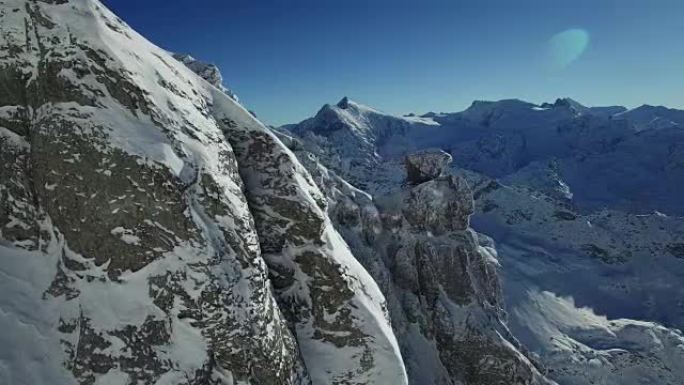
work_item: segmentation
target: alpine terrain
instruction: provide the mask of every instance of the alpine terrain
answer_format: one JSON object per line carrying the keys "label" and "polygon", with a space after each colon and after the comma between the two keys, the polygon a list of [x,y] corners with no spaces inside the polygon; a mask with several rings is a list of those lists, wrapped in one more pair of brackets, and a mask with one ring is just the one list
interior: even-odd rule
{"label": "alpine terrain", "polygon": [[640,384],[681,385],[684,381],[684,213],[684,111],[657,107],[587,107],[569,98],[539,105],[517,100],[477,101],[463,112],[392,116],[345,98],[297,124],[268,128],[240,104],[216,66],[159,48],[142,37],[97,0],[0,0],[0,384],[111,385],[139,384],[292,385],[635,385]]}
{"label": "alpine terrain", "polygon": [[[684,184],[684,132],[681,111],[645,106],[629,111],[622,107],[586,107],[568,98],[540,105],[516,100],[476,101],[464,112],[393,116],[344,98],[337,105],[325,105],[312,119],[278,128],[334,205],[329,211],[354,253],[379,283],[386,297],[411,384],[504,384],[549,381],[561,384],[681,384],[684,379],[684,317],[684,247],[684,202],[678,194]],[[400,241],[387,247],[387,241],[367,240],[358,236],[369,220],[349,222],[350,210],[364,217],[368,211],[392,216],[400,209],[408,221],[398,230],[386,220],[382,227]],[[424,182],[436,163],[456,176],[452,185],[474,199],[473,209],[453,211],[444,187],[420,192],[440,179]],[[466,244],[446,242],[443,226],[472,211],[470,237]],[[416,217],[426,237],[407,253],[405,242],[414,238]],[[444,344],[439,322],[448,316],[454,343]],[[329,180],[346,180],[365,192],[339,187]],[[486,373],[517,373],[506,379],[489,377]],[[436,296],[446,309],[431,308]],[[457,238],[458,231],[451,227],[446,238]],[[398,198],[405,189],[412,189],[407,200]],[[453,284],[460,288],[460,298],[452,293]],[[463,283],[471,283],[476,289],[464,290]],[[494,332],[499,342],[483,336]],[[449,266],[458,260],[462,271]],[[431,215],[420,214],[427,208],[434,209]],[[498,361],[498,371],[487,365]],[[415,206],[416,196],[426,197]],[[451,352],[463,350],[468,354],[455,355]],[[477,254],[467,244],[478,246]],[[454,158],[449,171],[445,165]]]}

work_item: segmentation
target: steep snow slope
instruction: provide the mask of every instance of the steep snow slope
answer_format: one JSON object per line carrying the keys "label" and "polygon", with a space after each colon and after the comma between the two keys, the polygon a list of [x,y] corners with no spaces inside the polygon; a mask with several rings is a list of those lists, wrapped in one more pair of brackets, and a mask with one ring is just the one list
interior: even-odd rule
{"label": "steep snow slope", "polygon": [[[385,199],[404,184],[402,155],[419,148],[438,147],[451,151],[456,163],[491,175],[455,168],[472,186],[476,203],[472,227],[495,238],[505,301],[514,335],[520,338],[522,352],[527,348],[538,354],[542,363],[548,367],[547,377],[562,384],[601,384],[678,383],[682,381],[681,327],[684,304],[680,302],[684,264],[682,260],[684,219],[648,210],[652,206],[675,212],[682,207],[674,192],[684,181],[680,166],[679,133],[675,128],[640,131],[630,120],[610,118],[611,114],[562,99],[551,105],[538,106],[515,100],[496,102],[477,102],[461,114],[429,114],[418,120],[386,116],[381,120],[406,122],[402,130],[377,141],[363,153],[344,152],[348,142],[338,142],[337,132],[350,131],[342,119],[328,117],[329,126],[287,126],[287,132],[298,133],[297,154],[309,152],[338,175],[364,188],[381,212]],[[406,337],[396,325],[397,316],[393,320],[405,357],[413,357],[413,350],[425,345],[414,338],[413,346],[405,346]],[[364,164],[363,156],[372,152],[374,167],[361,174],[349,164]],[[352,248],[357,247],[358,236],[339,226]],[[350,205],[338,192],[328,193],[344,203],[343,208]],[[401,281],[391,269],[384,279]],[[599,201],[609,206],[607,210],[593,210]],[[388,257],[387,267],[395,263],[397,256]],[[380,283],[377,269],[368,268]],[[408,366],[410,376],[416,376],[414,367]],[[418,361],[424,367],[435,360]],[[387,294],[394,291],[381,284]],[[359,106],[358,111],[373,110]],[[430,357],[426,349],[421,356]]]}
{"label": "steep snow slope", "polygon": [[325,199],[295,157],[258,121],[222,91],[140,36],[95,0],[46,1],[6,0],[0,2],[0,191],[0,343],[0,383],[103,384],[350,384],[407,383],[403,363],[386,315],[384,299],[373,279],[356,261],[324,212]]}
{"label": "steep snow slope", "polygon": [[680,247],[684,242],[684,220],[657,213],[646,215],[632,215],[619,211],[605,210],[586,215],[580,214],[561,202],[527,188],[505,186],[485,177],[472,174],[466,176],[478,197],[477,205],[479,213],[474,221],[475,226],[498,240],[502,255],[510,255],[509,259],[502,258],[502,264],[509,268],[505,273],[511,273],[511,279],[519,279],[560,295],[571,295],[578,304],[589,307],[612,318],[631,318],[651,320],[678,327],[684,326],[684,302],[672,299],[684,296],[684,285],[679,284],[684,272]]}
{"label": "steep snow slope", "polygon": [[665,128],[641,131],[625,138],[611,150],[583,157],[564,159],[559,162],[562,177],[575,193],[574,199],[578,206],[588,211],[605,207],[618,209],[638,214],[645,214],[655,211],[678,216],[684,215],[684,203],[679,192],[684,180],[684,130],[680,125]]}
{"label": "steep snow slope", "polygon": [[306,171],[274,135],[259,124],[242,124],[234,120],[236,106],[224,98],[216,116],[223,131],[235,150],[261,244],[262,255],[270,269],[282,311],[293,325],[300,349],[314,384],[336,383],[347,384],[406,383],[406,376],[396,340],[388,322],[384,298],[376,284],[355,258],[326,215],[326,200]]}
{"label": "steep snow slope", "polygon": [[559,297],[553,293],[531,291],[524,303],[515,307],[512,322],[527,328],[529,334],[523,339],[531,349],[543,351],[549,370],[549,375],[562,384],[572,384],[583,385],[589,383],[605,385],[614,384],[626,385],[649,384],[675,385],[681,384],[684,373],[681,362],[684,358],[684,338],[679,330],[668,329],[654,323],[622,319],[609,319],[597,315],[589,308],[579,306],[569,297]]}
{"label": "steep snow slope", "polygon": [[[344,175],[354,184],[362,186],[379,163],[380,156],[377,152],[389,138],[403,137],[413,122],[409,120],[386,115],[376,110],[354,102],[345,97],[335,105],[325,104],[315,116],[298,124],[282,127],[280,131],[289,132],[298,136],[311,135],[308,140],[312,143],[318,143],[320,139],[335,143],[334,147],[325,149],[329,157],[334,158],[338,169],[347,171]],[[321,134],[318,137],[311,134]]]}

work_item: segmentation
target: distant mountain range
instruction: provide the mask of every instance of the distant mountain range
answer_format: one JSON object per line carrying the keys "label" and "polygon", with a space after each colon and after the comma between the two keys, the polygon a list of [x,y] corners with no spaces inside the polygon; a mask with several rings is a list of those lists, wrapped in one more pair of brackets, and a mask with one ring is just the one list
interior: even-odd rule
{"label": "distant mountain range", "polygon": [[[571,99],[558,99],[555,103],[538,105],[514,99],[494,102],[476,101],[466,110],[456,113],[429,113],[422,116],[395,117],[345,99],[336,105],[326,105],[312,118],[295,125],[288,125],[281,128],[298,135],[308,132],[324,137],[336,147],[341,157],[363,162],[373,157],[363,157],[364,153],[375,153],[384,158],[397,157],[420,148],[439,147],[452,154],[455,166],[513,182],[530,177],[524,183],[537,186],[551,186],[545,192],[553,195],[557,185],[566,186],[573,197],[572,202],[579,210],[589,211],[604,208],[614,208],[643,214],[655,211],[677,215],[684,214],[684,203],[678,191],[684,178],[684,111],[644,105],[630,111],[620,107],[586,107]],[[552,178],[546,173],[535,172],[551,161],[557,171]]]}

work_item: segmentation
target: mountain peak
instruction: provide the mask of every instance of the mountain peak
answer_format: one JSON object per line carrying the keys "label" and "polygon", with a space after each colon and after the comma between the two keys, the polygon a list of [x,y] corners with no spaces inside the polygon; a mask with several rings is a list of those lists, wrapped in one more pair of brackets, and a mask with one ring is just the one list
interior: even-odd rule
{"label": "mountain peak", "polygon": [[541,104],[541,108],[569,108],[573,109],[577,111],[581,111],[587,109],[587,107],[573,99],[568,97],[564,97],[562,98],[557,98],[554,103],[550,103],[546,102]]}
{"label": "mountain peak", "polygon": [[584,107],[582,104],[575,100],[569,97],[564,97],[562,98],[557,98],[554,104],[558,106],[580,106]]}
{"label": "mountain peak", "polygon": [[345,109],[349,107],[351,101],[350,100],[347,96],[345,96],[337,103],[337,107],[342,108],[340,109]]}
{"label": "mountain peak", "polygon": [[[397,341],[386,315],[386,301],[376,282],[356,259],[334,227],[325,209],[326,200],[309,173],[280,140],[219,87],[222,79],[217,67],[180,54],[176,59],[135,32],[96,0],[12,0],[0,2],[0,78],[3,82],[0,103],[0,293],[1,325],[0,383],[39,383],[65,385],[89,383],[242,384],[331,384],[343,378],[358,384],[407,384],[406,372]],[[34,107],[41,110],[41,123],[33,124],[23,112]],[[271,282],[268,272],[278,270],[280,278]],[[61,207],[49,202],[68,201]]]}
{"label": "mountain peak", "polygon": [[537,106],[531,103],[517,99],[501,99],[503,100],[494,101],[476,100],[465,110],[461,114],[469,119],[480,120],[484,119],[489,116],[495,111],[501,112],[512,112],[525,111]]}
{"label": "mountain peak", "polygon": [[486,100],[474,100],[471,105],[467,110],[472,109],[476,109],[496,107],[511,108],[520,108],[518,107],[528,108],[535,105],[534,104],[520,99],[513,98],[511,99],[503,99],[494,101]]}

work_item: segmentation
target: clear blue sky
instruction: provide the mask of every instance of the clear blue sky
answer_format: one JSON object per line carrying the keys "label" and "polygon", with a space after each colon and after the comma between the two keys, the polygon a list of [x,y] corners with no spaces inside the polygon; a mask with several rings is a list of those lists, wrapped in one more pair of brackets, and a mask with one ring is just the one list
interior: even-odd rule
{"label": "clear blue sky", "polygon": [[[184,52],[220,66],[227,85],[266,123],[279,124],[296,122],[314,114],[323,103],[334,102],[345,96],[390,113],[457,111],[466,107],[475,99],[491,100],[514,97],[534,102],[551,101],[560,96],[568,96],[588,105],[622,104],[631,107],[646,103],[684,108],[684,0],[593,0],[458,1],[348,0],[199,0],[105,0],[106,4],[134,28],[158,45],[173,51]],[[568,40],[553,48],[553,36],[569,29],[581,29],[589,35],[585,49]],[[571,62],[555,66],[549,65],[548,53],[551,49]],[[557,50],[582,51],[566,54]]]}

